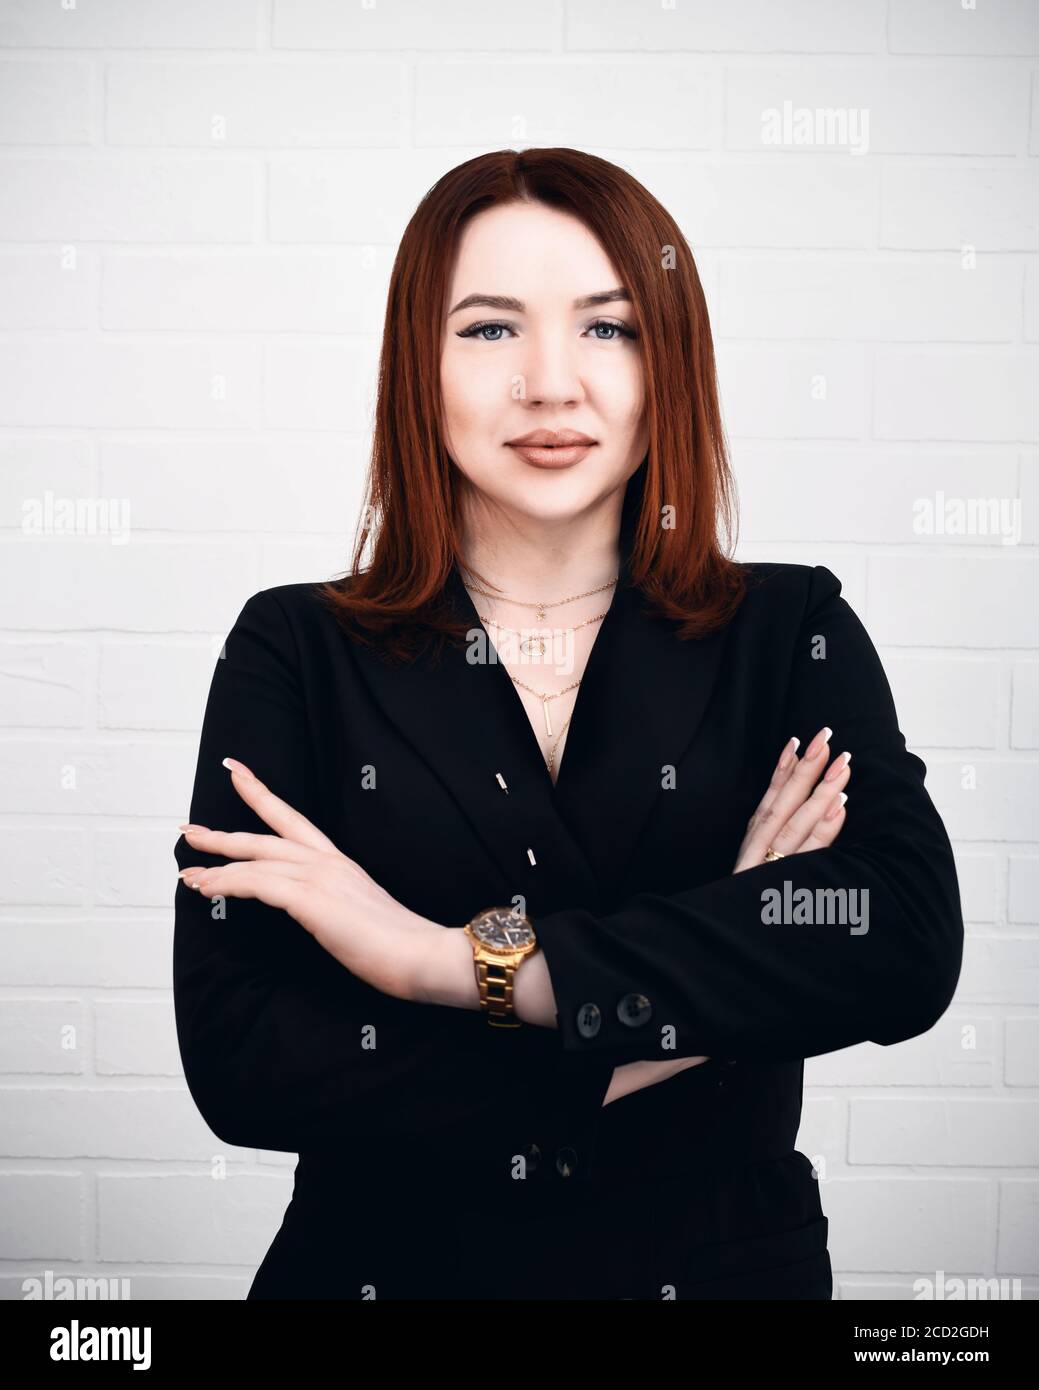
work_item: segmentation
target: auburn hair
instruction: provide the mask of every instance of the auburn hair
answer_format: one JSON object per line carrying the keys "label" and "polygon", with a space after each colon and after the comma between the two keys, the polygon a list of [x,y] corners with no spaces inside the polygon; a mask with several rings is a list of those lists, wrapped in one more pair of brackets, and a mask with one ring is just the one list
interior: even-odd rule
{"label": "auburn hair", "polygon": [[[630,581],[654,611],[678,622],[677,637],[694,639],[728,623],[745,596],[746,571],[722,552],[718,529],[723,522],[730,543],[737,503],[718,399],[714,350],[705,298],[691,250],[671,215],[631,174],[607,160],[566,147],[493,151],[451,168],[425,195],[406,226],[391,273],[379,363],[373,442],[351,572],[316,588],[354,639],[379,647],[387,660],[411,660],[429,641],[462,643],[466,631],[444,591],[453,564],[463,570],[459,472],[445,449],[439,364],[446,302],[460,236],[469,219],[489,207],[534,201],[573,214],[596,236],[630,294],[643,365],[648,451],[627,489],[640,495],[627,562]],[[360,568],[369,536],[372,541],[370,565]]]}

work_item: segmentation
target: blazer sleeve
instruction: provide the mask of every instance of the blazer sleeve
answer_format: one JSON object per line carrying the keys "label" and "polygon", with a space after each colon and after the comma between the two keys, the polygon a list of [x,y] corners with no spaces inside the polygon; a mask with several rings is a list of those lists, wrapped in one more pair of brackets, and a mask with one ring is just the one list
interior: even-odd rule
{"label": "blazer sleeve", "polygon": [[[906,748],[881,660],[860,620],[841,594],[841,581],[823,565],[814,567],[789,669],[789,687],[771,692],[783,709],[783,734],[800,736],[802,750],[823,725],[832,728],[831,749],[853,753],[846,820],[833,846],[791,856],[674,893],[639,892],[609,914],[595,916],[581,908],[556,912],[534,922],[554,986],[562,1051],[606,1056],[615,1062],[679,1055],[784,1062],[833,1051],[868,1040],[888,1046],[927,1031],[947,1009],[957,984],[962,957],[963,925],[953,853],[945,827],[924,786],[926,764]],[[825,903],[867,907],[858,926],[825,917]],[[809,891],[816,924],[783,907],[785,881],[791,905]],[[632,1022],[620,1021],[617,1005],[634,994],[639,1007],[622,1010]],[[763,918],[777,901],[782,925]],[[825,890],[856,890],[855,895],[829,894]]]}
{"label": "blazer sleeve", "polygon": [[[503,1161],[531,1135],[552,1135],[576,1104],[583,1124],[594,1126],[613,1068],[603,1059],[586,1058],[562,1077],[555,1031],[525,1026],[514,1030],[489,1029],[479,1013],[397,1000],[371,987],[336,961],[287,913],[255,899],[210,900],[178,881],[175,893],[173,984],[178,1041],[188,1089],[212,1132],[229,1144],[293,1152],[384,1140],[464,1141],[468,1158],[475,1158],[481,1144]],[[274,833],[236,793],[222,759],[231,755],[248,765],[275,793],[315,822],[315,758],[321,756],[308,737],[308,700],[291,625],[277,597],[269,590],[253,595],[243,606],[215,666],[202,727],[190,812],[190,821],[216,829]],[[231,862],[224,856],[200,853],[181,835],[173,850],[178,868]]]}

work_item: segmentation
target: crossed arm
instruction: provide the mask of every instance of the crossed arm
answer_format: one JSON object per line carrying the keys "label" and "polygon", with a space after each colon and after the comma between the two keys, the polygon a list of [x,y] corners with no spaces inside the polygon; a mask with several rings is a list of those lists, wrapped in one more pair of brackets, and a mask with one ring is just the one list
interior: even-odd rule
{"label": "crossed arm", "polygon": [[[462,934],[407,911],[289,803],[305,804],[307,723],[286,615],[272,594],[255,595],[242,610],[214,676],[201,739],[191,815],[215,827],[186,827],[175,852],[183,883],[199,884],[200,894],[178,888],[174,962],[178,1031],[186,1076],[205,1117],[227,1142],[292,1151],[357,1135],[397,1137],[404,1126],[444,1128],[473,1121],[475,1134],[511,1130],[553,1102],[557,1079],[579,1077],[577,1099],[614,1099],[622,1087],[711,1056],[782,1061],[832,1051],[868,1039],[888,1045],[927,1030],[947,1007],[958,977],[963,931],[952,852],[944,827],[924,788],[924,764],[906,749],[879,658],[831,572],[816,566],[810,581],[781,718],[806,737],[827,718],[855,754],[857,816],[846,828],[843,808],[828,822],[824,811],[849,777],[843,756],[832,763],[833,781],[819,781],[829,755],[794,758],[788,747],[744,839],[732,875],[670,894],[640,893],[606,916],[569,908],[535,921],[540,947],[516,975],[521,1030],[482,1027],[470,948]],[[818,896],[852,886],[870,900],[869,934],[766,924],[761,899],[790,877]],[[584,999],[616,1000],[635,987],[652,998],[655,1018],[674,1024],[678,1044],[665,1063],[652,1029],[628,1029],[607,1010],[594,1039],[579,1034],[575,1017]],[[284,801],[230,759],[219,765],[229,747],[259,761]],[[220,928],[202,896],[242,898]],[[366,1050],[362,1033],[378,1024],[379,1052]],[[812,659],[819,634],[826,636],[829,660]],[[218,830],[237,821],[271,835]],[[768,844],[794,860],[762,862]]]}
{"label": "crossed arm", "polygon": [[[178,876],[206,897],[257,898],[271,906],[283,908],[346,968],[382,992],[412,1002],[476,1011],[481,1007],[469,937],[414,914],[384,891],[301,813],[273,793],[240,762],[225,759],[236,792],[275,833],[227,832],[190,824],[180,827],[192,847],[233,861],[218,867],[188,866]],[[832,845],[843,824],[849,753],[839,755],[826,773],[830,729],[820,730],[801,759],[796,757],[797,739],[788,740],[739,850],[734,874],[763,862],[770,846],[786,856]],[[548,1028],[557,1027],[557,1006],[547,959],[539,950],[525,960],[515,977],[513,1003],[522,1023]],[[640,1059],[618,1066],[603,1104],[709,1059],[694,1055],[663,1060]]]}

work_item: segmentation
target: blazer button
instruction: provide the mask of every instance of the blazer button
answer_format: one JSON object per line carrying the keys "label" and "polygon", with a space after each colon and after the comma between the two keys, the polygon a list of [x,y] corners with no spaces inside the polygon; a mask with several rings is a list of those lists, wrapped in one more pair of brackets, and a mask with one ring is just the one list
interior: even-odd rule
{"label": "blazer button", "polygon": [[558,1173],[565,1178],[571,1177],[577,1167],[577,1154],[572,1147],[566,1146],[558,1150],[556,1157],[556,1168]]}
{"label": "blazer button", "polygon": [[639,993],[629,993],[620,1000],[617,1006],[617,1016],[624,1025],[631,1027],[638,1027],[644,1025],[649,1019],[652,1013],[652,1007],[647,997]]}
{"label": "blazer button", "polygon": [[601,1013],[597,1005],[593,1002],[587,1002],[578,1009],[576,1017],[576,1023],[578,1031],[582,1037],[591,1039],[597,1035],[601,1026]]}
{"label": "blazer button", "polygon": [[524,1159],[528,1175],[535,1173],[541,1158],[541,1151],[539,1147],[536,1143],[531,1142],[525,1145],[519,1152]]}

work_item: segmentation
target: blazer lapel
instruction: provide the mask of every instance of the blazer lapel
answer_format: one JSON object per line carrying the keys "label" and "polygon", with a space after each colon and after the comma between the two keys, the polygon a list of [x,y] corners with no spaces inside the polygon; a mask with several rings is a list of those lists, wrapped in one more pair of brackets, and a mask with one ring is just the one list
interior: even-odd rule
{"label": "blazer lapel", "polygon": [[[426,655],[408,665],[390,666],[367,648],[353,647],[363,680],[400,735],[426,762],[449,793],[502,873],[501,905],[507,905],[514,894],[523,894],[529,912],[554,910],[564,899],[599,901],[593,866],[553,807],[551,780],[521,701],[503,664],[467,661],[466,650],[446,645],[435,665]],[[484,634],[485,650],[494,651],[456,568],[447,581],[454,603],[473,633]]]}
{"label": "blazer lapel", "polygon": [[658,798],[665,794],[670,769],[676,769],[691,743],[704,714],[718,674],[728,626],[702,638],[682,641],[675,635],[678,624],[649,614],[639,591],[627,585],[619,589],[588,660],[563,751],[555,793],[555,807],[615,896],[619,891],[640,834]]}
{"label": "blazer lapel", "polygon": [[[674,623],[646,615],[643,597],[630,586],[627,561],[631,529],[624,527],[619,581],[585,667],[554,787],[520,697],[501,662],[469,663],[465,650],[445,645],[439,663],[423,657],[409,665],[389,666],[366,648],[354,647],[363,679],[402,737],[433,770],[503,874],[502,903],[521,892],[531,914],[579,904],[606,910],[614,901],[639,834],[663,788],[668,766],[678,766],[704,713],[717,673],[727,628],[700,640],[678,641]],[[447,584],[457,611],[494,653],[456,566]]]}

